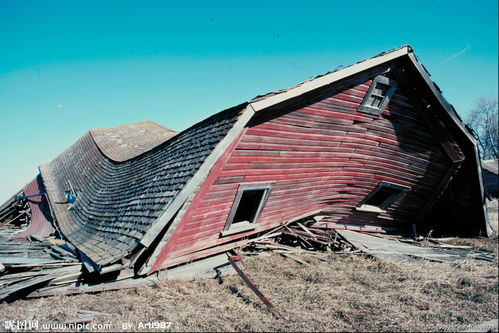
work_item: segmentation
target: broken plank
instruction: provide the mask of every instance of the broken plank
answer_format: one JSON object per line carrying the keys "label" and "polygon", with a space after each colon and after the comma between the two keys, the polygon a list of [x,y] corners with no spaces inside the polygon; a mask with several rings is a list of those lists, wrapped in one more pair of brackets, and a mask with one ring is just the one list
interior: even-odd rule
{"label": "broken plank", "polygon": [[0,287],[3,289],[10,285],[23,281],[24,281],[31,278],[29,277],[19,277],[21,278],[5,279],[1,281],[0,282]]}
{"label": "broken plank", "polygon": [[315,258],[321,261],[325,262],[329,262],[330,260],[324,257],[318,255],[310,254],[309,254],[310,256]]}
{"label": "broken plank", "polygon": [[80,265],[82,264],[78,262],[54,261],[40,263],[22,264],[10,265],[10,267],[18,269],[19,268],[39,268],[43,267],[44,269],[47,268],[57,268],[67,266],[71,266]]}
{"label": "broken plank", "polygon": [[106,274],[112,272],[118,271],[124,268],[122,264],[114,264],[112,265],[101,268],[100,272],[100,275]]}
{"label": "broken plank", "polygon": [[51,268],[33,271],[28,271],[16,273],[10,273],[0,276],[0,281],[5,279],[9,279],[21,277],[28,277],[40,275],[55,274],[64,274],[68,272],[70,272],[78,268],[77,267],[76,265],[72,265],[74,266],[69,266],[57,268]]}
{"label": "broken plank", "polygon": [[257,243],[256,246],[261,248],[278,249],[290,250],[291,251],[301,253],[310,253],[314,254],[317,252],[312,251],[304,250],[300,248],[297,248],[285,245],[278,244],[274,243],[270,243],[262,244],[261,245]]}
{"label": "broken plank", "polygon": [[309,236],[306,233],[294,231],[293,233],[290,233],[286,231],[283,231],[284,234],[287,234],[298,238],[302,240],[307,241],[307,243],[310,247],[314,247],[313,245],[308,242],[314,242],[323,245],[327,246],[331,244],[332,243],[328,241],[324,241],[317,239],[319,238],[313,238]]}
{"label": "broken plank", "polygon": [[282,232],[276,232],[272,233],[268,233],[266,234],[253,239],[250,240],[253,241],[263,240],[269,238],[276,237],[282,234]]}
{"label": "broken plank", "polygon": [[28,298],[48,296],[77,294],[106,291],[140,287],[145,286],[150,286],[154,285],[158,278],[151,276],[146,278],[132,279],[127,279],[119,281],[105,281],[95,285],[77,285],[74,283],[68,286],[42,288],[27,295]]}
{"label": "broken plank", "polygon": [[287,258],[292,259],[299,263],[303,265],[310,265],[310,263],[300,258],[293,256],[288,253],[284,252],[279,252],[281,255]]}
{"label": "broken plank", "polygon": [[284,225],[284,226],[287,231],[283,231],[283,233],[289,233],[293,236],[298,238],[304,242],[304,243],[310,247],[314,247],[303,237],[302,237],[298,234],[294,232],[286,225]]}
{"label": "broken plank", "polygon": [[46,263],[50,263],[61,262],[63,261],[51,260],[47,258],[34,258],[12,257],[0,257],[0,262],[5,265],[27,264],[35,264],[42,265]]}
{"label": "broken plank", "polygon": [[298,222],[297,221],[297,225],[301,228],[312,237],[313,237],[317,236],[315,235],[307,228],[302,224]]}
{"label": "broken plank", "polygon": [[77,281],[83,274],[82,275],[81,269],[80,271],[73,273],[63,275],[55,278],[51,281],[50,281],[49,285],[57,285],[63,283],[69,284],[69,283]]}
{"label": "broken plank", "polygon": [[13,285],[6,288],[5,287],[1,293],[0,291],[0,301],[4,300],[13,294],[28,288],[33,287],[40,284],[45,283],[51,280],[56,276],[52,275],[43,275],[45,276],[40,276],[32,278],[27,280]]}
{"label": "broken plank", "polygon": [[270,302],[260,291],[247,275],[246,277],[244,273],[236,263],[235,260],[238,257],[233,257],[228,253],[227,252],[228,259],[231,264],[241,278],[250,288],[262,301],[267,307],[272,314],[278,319],[285,319]]}

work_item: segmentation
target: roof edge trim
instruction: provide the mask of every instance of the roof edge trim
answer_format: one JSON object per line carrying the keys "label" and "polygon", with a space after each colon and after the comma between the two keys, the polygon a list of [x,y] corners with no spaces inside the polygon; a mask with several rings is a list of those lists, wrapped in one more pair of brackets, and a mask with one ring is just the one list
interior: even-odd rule
{"label": "roof edge trim", "polygon": [[409,58],[424,80],[443,108],[445,109],[451,118],[460,128],[463,132],[473,144],[476,144],[477,142],[474,136],[465,128],[463,123],[458,117],[453,108],[437,88],[426,70],[423,66],[417,59],[413,52],[412,54],[408,54]]}
{"label": "roof edge trim", "polygon": [[168,223],[176,213],[182,206],[189,196],[200,186],[207,176],[209,172],[224,152],[243,129],[244,127],[253,116],[255,112],[250,104],[243,105],[244,110],[239,116],[237,120],[221,141],[217,144],[208,157],[204,160],[202,164],[194,175],[183,188],[171,204],[148,230],[143,237],[140,243],[146,247],[150,246],[156,238],[159,233]]}

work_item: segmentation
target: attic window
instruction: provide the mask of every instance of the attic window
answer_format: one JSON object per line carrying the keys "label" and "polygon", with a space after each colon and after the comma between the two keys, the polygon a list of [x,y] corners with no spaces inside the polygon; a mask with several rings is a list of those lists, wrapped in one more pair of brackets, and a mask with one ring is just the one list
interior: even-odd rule
{"label": "attic window", "polygon": [[256,222],[260,213],[264,206],[271,191],[272,183],[267,183],[261,184],[244,184],[240,185],[223,231],[221,235],[224,236],[246,231],[254,229],[256,226]]}
{"label": "attic window", "polygon": [[383,213],[387,207],[402,197],[410,188],[406,186],[385,181],[381,181],[376,187],[356,208],[357,211],[371,212],[376,213]]}
{"label": "attic window", "polygon": [[377,76],[373,81],[362,102],[358,110],[361,112],[363,112],[375,115],[380,115],[389,103],[391,97],[395,91],[397,86],[397,82],[384,76]]}

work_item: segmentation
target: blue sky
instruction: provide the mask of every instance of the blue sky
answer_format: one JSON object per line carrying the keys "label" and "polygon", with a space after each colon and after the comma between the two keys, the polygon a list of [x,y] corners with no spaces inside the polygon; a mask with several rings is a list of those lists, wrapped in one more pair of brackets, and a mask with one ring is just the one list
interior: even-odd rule
{"label": "blue sky", "polygon": [[113,126],[148,119],[179,131],[211,114],[250,99],[256,95],[287,87],[342,65],[348,65],[401,45],[410,44],[449,100],[464,118],[478,96],[498,97],[498,33],[497,0],[467,1],[331,1],[111,1],[48,1],[0,0],[0,159],[0,203],[6,199],[37,174],[37,165],[48,162],[90,128]]}

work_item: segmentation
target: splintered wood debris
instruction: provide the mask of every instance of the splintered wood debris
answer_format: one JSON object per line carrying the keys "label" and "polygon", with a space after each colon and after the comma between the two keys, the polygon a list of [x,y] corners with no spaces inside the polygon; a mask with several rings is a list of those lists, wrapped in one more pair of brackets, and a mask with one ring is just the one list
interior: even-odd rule
{"label": "splintered wood debris", "polygon": [[[30,236],[24,240],[13,241],[7,237],[7,232],[3,229],[0,233],[0,301],[9,301],[24,297],[30,298],[35,297],[75,294],[137,287],[154,284],[157,279],[156,275],[137,279],[132,278],[134,274],[120,264],[116,264],[102,268],[99,272],[89,272],[82,261],[78,252],[69,244],[53,238],[43,239],[34,236]],[[57,243],[52,245],[51,241]]]}
{"label": "splintered wood debris", "polygon": [[320,254],[329,253],[343,254],[348,253],[360,253],[353,244],[348,242],[333,229],[313,228],[314,220],[300,220],[282,225],[250,241],[244,248],[242,254],[251,256],[259,254],[263,251],[271,251],[293,260],[301,264],[305,265],[309,264],[305,259],[294,256],[294,254],[305,254],[324,262],[329,262],[329,259]]}
{"label": "splintered wood debris", "polygon": [[52,243],[45,239],[40,239],[36,237],[32,236],[22,241],[13,241],[8,238],[4,229],[0,236],[0,261],[3,267],[0,273],[0,301],[8,300],[41,286],[57,286],[73,282],[78,280],[82,274],[82,264],[79,260],[75,252],[69,246],[63,247]]}
{"label": "splintered wood debris", "polygon": [[[12,300],[22,297],[37,297],[74,294],[131,288],[155,284],[160,278],[155,275],[136,278],[132,269],[122,263],[102,267],[97,271],[90,271],[85,264],[85,259],[71,244],[59,239],[30,236],[23,240],[12,241],[13,228],[0,228],[0,301]],[[427,238],[413,239],[391,235],[357,232],[348,230],[324,229],[314,226],[315,220],[304,219],[282,225],[248,241],[240,254],[248,256],[261,254],[265,251],[272,251],[305,266],[309,264],[307,257],[297,256],[302,254],[328,263],[331,259],[326,254],[364,254],[384,260],[393,260],[397,262],[413,262],[422,259],[444,262],[473,259],[491,261],[497,260],[493,254],[473,249],[469,247],[446,244],[439,240]]]}
{"label": "splintered wood debris", "polygon": [[273,251],[304,265],[309,264],[306,260],[294,256],[293,254],[305,254],[323,261],[329,261],[326,257],[319,255],[323,253],[346,254],[365,254],[383,260],[389,260],[401,263],[411,263],[423,259],[440,262],[451,262],[459,260],[481,260],[493,262],[497,259],[494,254],[474,249],[468,246],[461,246],[446,244],[441,240],[421,237],[415,238],[405,238],[401,236],[375,233],[366,233],[349,230],[333,229],[323,229],[314,227],[314,220],[302,220],[280,226],[249,242],[243,250],[244,255],[255,255],[265,251]]}
{"label": "splintered wood debris", "polygon": [[451,262],[459,260],[468,259],[484,260],[492,262],[497,260],[493,254],[482,251],[475,250],[469,247],[448,245],[437,241],[430,242],[427,246],[422,246],[420,242],[401,238],[399,239],[392,237],[392,239],[348,230],[336,230],[342,237],[359,249],[368,254],[379,259],[400,262],[412,262],[418,259],[425,259],[440,262]]}

